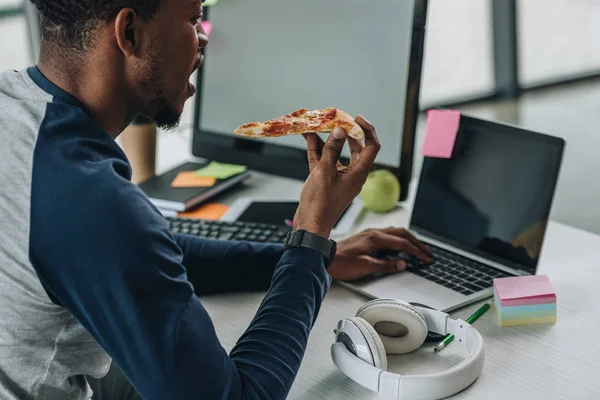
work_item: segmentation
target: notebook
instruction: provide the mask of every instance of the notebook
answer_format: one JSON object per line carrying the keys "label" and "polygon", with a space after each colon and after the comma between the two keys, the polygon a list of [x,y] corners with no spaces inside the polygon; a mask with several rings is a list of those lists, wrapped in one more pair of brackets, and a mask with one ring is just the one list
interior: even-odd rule
{"label": "notebook", "polygon": [[161,175],[152,178],[138,185],[145,193],[156,207],[162,210],[183,211],[187,211],[244,181],[250,176],[250,172],[248,171],[242,173],[226,179],[219,179],[213,187],[176,188],[170,187],[173,181],[181,171],[194,171],[202,168],[208,165],[208,162],[204,163],[188,162],[177,167]]}

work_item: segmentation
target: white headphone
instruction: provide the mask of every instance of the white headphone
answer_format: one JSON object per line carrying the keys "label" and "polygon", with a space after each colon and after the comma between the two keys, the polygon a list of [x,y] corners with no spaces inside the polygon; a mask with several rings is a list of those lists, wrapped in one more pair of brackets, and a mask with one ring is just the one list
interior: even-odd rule
{"label": "white headphone", "polygon": [[[330,348],[333,361],[340,371],[359,384],[378,393],[400,399],[435,400],[451,396],[468,387],[477,379],[483,367],[484,361],[483,338],[471,325],[460,319],[454,320],[445,313],[393,299],[380,299],[368,302],[357,311],[356,317],[340,320],[335,331],[335,341]],[[428,332],[441,335],[451,334],[455,336],[453,344],[466,348],[469,354],[461,363],[445,371],[426,375],[402,375],[388,372],[386,354],[404,354],[418,349],[426,340]]]}

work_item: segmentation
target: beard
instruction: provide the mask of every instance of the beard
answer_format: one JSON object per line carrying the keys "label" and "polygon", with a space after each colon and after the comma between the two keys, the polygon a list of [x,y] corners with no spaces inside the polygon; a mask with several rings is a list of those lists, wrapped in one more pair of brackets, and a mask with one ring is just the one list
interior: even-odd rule
{"label": "beard", "polygon": [[170,131],[174,130],[180,125],[181,113],[169,101],[162,88],[161,81],[161,75],[158,67],[160,59],[160,52],[154,47],[149,48],[148,61],[143,69],[140,81],[138,97],[140,106],[140,114],[154,122],[158,128]]}
{"label": "beard", "polygon": [[147,117],[151,119],[155,123],[158,128],[169,131],[175,130],[180,124],[181,115],[178,110],[169,103],[161,91],[159,91],[153,99],[149,103],[149,111]]}

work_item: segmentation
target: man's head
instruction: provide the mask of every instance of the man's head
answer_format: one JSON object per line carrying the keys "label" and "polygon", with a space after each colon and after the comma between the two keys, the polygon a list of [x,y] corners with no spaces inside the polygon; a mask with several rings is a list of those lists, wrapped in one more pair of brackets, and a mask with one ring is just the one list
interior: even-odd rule
{"label": "man's head", "polygon": [[190,75],[199,67],[202,58],[200,49],[207,45],[207,37],[200,24],[202,15],[201,0],[30,0],[40,12],[44,39],[42,53],[51,58],[54,66],[58,65],[64,73],[82,72],[80,68],[95,68],[88,61],[93,58],[111,61],[109,71],[102,71],[108,80],[122,84],[123,95],[130,99],[130,114],[141,114],[155,121],[159,127],[169,128],[177,125],[186,100],[194,94],[195,88],[189,82]]}

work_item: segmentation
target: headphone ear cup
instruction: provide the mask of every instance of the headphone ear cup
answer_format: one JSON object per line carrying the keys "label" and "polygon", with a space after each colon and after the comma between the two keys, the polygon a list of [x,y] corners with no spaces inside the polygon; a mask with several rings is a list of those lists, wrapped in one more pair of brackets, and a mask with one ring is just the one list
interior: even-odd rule
{"label": "headphone ear cup", "polygon": [[[374,361],[374,367],[378,368],[382,370],[387,370],[387,359],[384,346],[378,334],[372,326],[368,322],[361,318],[357,317],[347,318],[358,327],[367,342]],[[370,363],[370,361],[364,360],[365,361]]]}
{"label": "headphone ear cup", "polygon": [[357,317],[364,319],[373,329],[378,335],[382,343],[387,354],[403,354],[411,352],[417,349],[425,342],[428,332],[428,326],[425,317],[416,309],[411,305],[402,301],[391,299],[379,299],[367,303],[360,308],[357,313]]}

